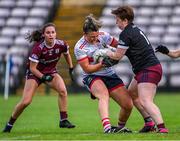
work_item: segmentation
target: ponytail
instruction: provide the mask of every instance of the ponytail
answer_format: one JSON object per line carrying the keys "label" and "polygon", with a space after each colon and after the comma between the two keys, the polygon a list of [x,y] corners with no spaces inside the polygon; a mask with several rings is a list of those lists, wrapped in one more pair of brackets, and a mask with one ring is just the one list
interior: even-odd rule
{"label": "ponytail", "polygon": [[26,37],[24,38],[27,40],[31,43],[31,42],[36,41],[36,42],[40,41],[44,39],[44,37],[42,36],[45,31],[46,28],[50,26],[53,26],[55,29],[55,24],[51,23],[47,23],[40,29],[35,30],[30,33],[27,33]]}
{"label": "ponytail", "polygon": [[37,42],[43,39],[44,37],[42,35],[42,30],[39,29],[39,30],[32,31],[31,33],[27,33],[26,37],[24,38],[27,40],[31,43],[31,42],[36,41]]}

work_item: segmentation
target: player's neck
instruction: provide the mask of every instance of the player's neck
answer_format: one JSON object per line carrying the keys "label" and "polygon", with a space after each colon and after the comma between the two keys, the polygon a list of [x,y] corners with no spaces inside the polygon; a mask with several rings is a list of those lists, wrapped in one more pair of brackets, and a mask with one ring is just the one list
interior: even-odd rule
{"label": "player's neck", "polygon": [[55,44],[55,39],[53,42],[49,42],[43,41],[45,42],[45,46],[48,48],[52,48]]}

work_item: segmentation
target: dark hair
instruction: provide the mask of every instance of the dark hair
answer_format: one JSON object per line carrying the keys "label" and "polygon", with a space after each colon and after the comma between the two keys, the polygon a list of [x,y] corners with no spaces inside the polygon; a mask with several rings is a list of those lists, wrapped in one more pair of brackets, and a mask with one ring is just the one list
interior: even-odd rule
{"label": "dark hair", "polygon": [[27,33],[26,37],[24,38],[27,39],[31,44],[31,42],[35,41],[39,42],[38,41],[45,39],[44,38],[42,35],[45,31],[46,28],[50,26],[53,26],[55,28],[56,27],[55,24],[51,23],[45,23],[47,24],[43,25],[44,26],[40,29],[35,30],[30,33]]}
{"label": "dark hair", "polygon": [[127,19],[128,21],[128,23],[132,23],[134,19],[134,15],[133,8],[130,6],[122,6],[118,7],[118,8],[114,10],[113,9],[111,13],[115,15],[121,19],[123,20]]}
{"label": "dark hair", "polygon": [[89,14],[86,18],[84,23],[83,28],[84,33],[92,32],[95,31],[95,32],[99,30],[99,29],[102,25],[102,22],[97,20],[93,17],[93,14]]}

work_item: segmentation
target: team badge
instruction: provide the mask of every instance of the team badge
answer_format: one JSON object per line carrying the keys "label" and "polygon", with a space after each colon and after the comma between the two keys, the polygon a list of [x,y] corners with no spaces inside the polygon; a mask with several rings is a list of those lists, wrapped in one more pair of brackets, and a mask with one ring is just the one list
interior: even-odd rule
{"label": "team badge", "polygon": [[59,54],[60,50],[59,49],[55,49],[55,53],[58,54]]}

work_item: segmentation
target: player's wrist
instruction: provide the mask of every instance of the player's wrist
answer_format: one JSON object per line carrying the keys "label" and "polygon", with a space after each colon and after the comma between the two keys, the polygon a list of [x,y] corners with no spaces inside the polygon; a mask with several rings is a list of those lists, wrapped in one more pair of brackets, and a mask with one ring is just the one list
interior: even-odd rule
{"label": "player's wrist", "polygon": [[49,82],[53,80],[53,76],[48,74],[44,74],[41,78],[41,79],[44,83],[45,81]]}

